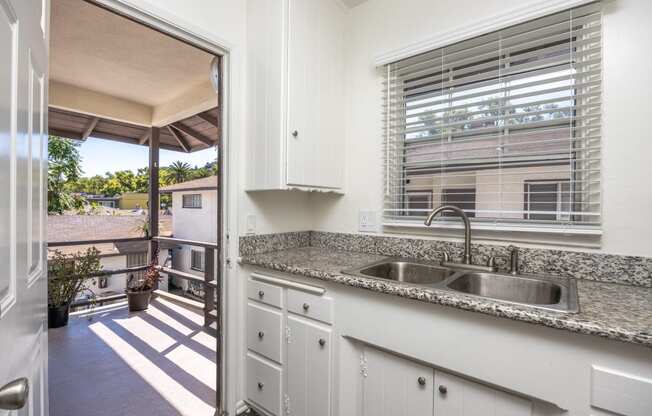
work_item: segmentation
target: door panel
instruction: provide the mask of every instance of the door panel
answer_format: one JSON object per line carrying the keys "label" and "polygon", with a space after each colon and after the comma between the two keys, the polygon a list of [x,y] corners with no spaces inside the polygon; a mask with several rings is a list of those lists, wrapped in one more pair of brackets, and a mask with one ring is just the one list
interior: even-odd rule
{"label": "door panel", "polygon": [[26,377],[29,381],[30,393],[23,408],[12,412],[0,410],[0,415],[48,416],[47,390],[47,281],[45,277],[46,249],[44,240],[46,215],[47,123],[47,27],[47,13],[49,1],[0,0],[0,134],[0,268],[0,381],[0,387],[18,378]]}
{"label": "door panel", "polygon": [[[363,388],[363,416],[398,416],[433,415],[433,369],[382,351],[373,348],[365,347],[362,364]],[[446,412],[441,416],[449,416]]]}
{"label": "door panel", "polygon": [[448,374],[437,371],[435,374],[436,394],[435,405],[435,416],[485,416],[489,415],[502,416],[530,416],[532,412],[532,404],[529,400],[500,391],[481,384]]}

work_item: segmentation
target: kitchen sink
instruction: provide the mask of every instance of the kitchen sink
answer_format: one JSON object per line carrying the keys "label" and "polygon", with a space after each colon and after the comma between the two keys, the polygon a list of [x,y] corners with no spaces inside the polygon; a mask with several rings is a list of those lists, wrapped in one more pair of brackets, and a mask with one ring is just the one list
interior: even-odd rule
{"label": "kitchen sink", "polygon": [[573,313],[578,311],[578,305],[576,283],[573,279],[562,279],[550,277],[544,277],[473,271],[452,267],[447,267],[432,263],[396,258],[389,258],[384,260],[353,269],[343,271],[343,273],[373,278],[395,281],[415,286],[419,286],[462,294],[559,312]]}
{"label": "kitchen sink", "polygon": [[447,268],[419,263],[404,261],[385,261],[358,270],[359,274],[366,276],[416,284],[429,284],[442,282],[456,272]]}

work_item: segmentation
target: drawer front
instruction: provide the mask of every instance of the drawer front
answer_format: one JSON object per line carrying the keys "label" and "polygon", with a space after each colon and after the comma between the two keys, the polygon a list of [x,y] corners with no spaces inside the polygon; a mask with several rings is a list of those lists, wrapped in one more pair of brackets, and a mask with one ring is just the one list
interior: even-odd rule
{"label": "drawer front", "polygon": [[247,309],[247,345],[249,349],[281,364],[282,320],[282,315],[280,311],[270,310],[249,302]]}
{"label": "drawer front", "polygon": [[332,306],[332,299],[291,289],[288,289],[287,296],[287,309],[291,312],[305,317],[310,318],[330,324],[332,324],[333,319]]}
{"label": "drawer front", "polygon": [[269,364],[250,354],[247,354],[246,363],[247,368],[246,393],[249,400],[274,415],[281,415],[281,385],[282,379],[281,370]]}
{"label": "drawer front", "polygon": [[248,283],[248,298],[263,303],[279,308],[282,308],[282,289],[281,287],[250,279]]}

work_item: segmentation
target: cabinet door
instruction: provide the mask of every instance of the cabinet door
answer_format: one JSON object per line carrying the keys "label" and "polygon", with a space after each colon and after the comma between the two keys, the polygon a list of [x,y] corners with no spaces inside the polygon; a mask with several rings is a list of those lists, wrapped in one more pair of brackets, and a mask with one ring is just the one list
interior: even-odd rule
{"label": "cabinet door", "polygon": [[363,379],[363,416],[396,416],[433,415],[433,369],[372,348],[365,348],[361,361],[361,371]]}
{"label": "cabinet door", "polygon": [[286,413],[295,416],[327,416],[331,414],[331,331],[306,321],[292,317],[287,318],[287,362],[286,366],[287,374],[287,388],[285,401]]}
{"label": "cabinet door", "polygon": [[331,188],[341,188],[343,179],[344,153],[344,96],[343,41],[345,14],[340,5],[334,0],[289,0],[288,38],[288,130],[286,139],[287,145],[287,181],[289,185]]}
{"label": "cabinet door", "polygon": [[532,401],[516,396],[448,374],[437,371],[435,375],[435,416],[530,416],[532,412]]}

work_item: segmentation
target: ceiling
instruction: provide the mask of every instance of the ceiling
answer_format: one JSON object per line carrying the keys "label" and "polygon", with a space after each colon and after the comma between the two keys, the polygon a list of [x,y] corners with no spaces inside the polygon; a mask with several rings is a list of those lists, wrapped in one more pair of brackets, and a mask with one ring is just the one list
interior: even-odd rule
{"label": "ceiling", "polygon": [[352,8],[363,3],[367,1],[368,0],[342,0],[343,3],[350,8]]}
{"label": "ceiling", "polygon": [[52,0],[50,80],[109,95],[153,107],[163,105],[182,95],[186,91],[208,81],[209,66],[213,56],[203,51],[81,0]]}

